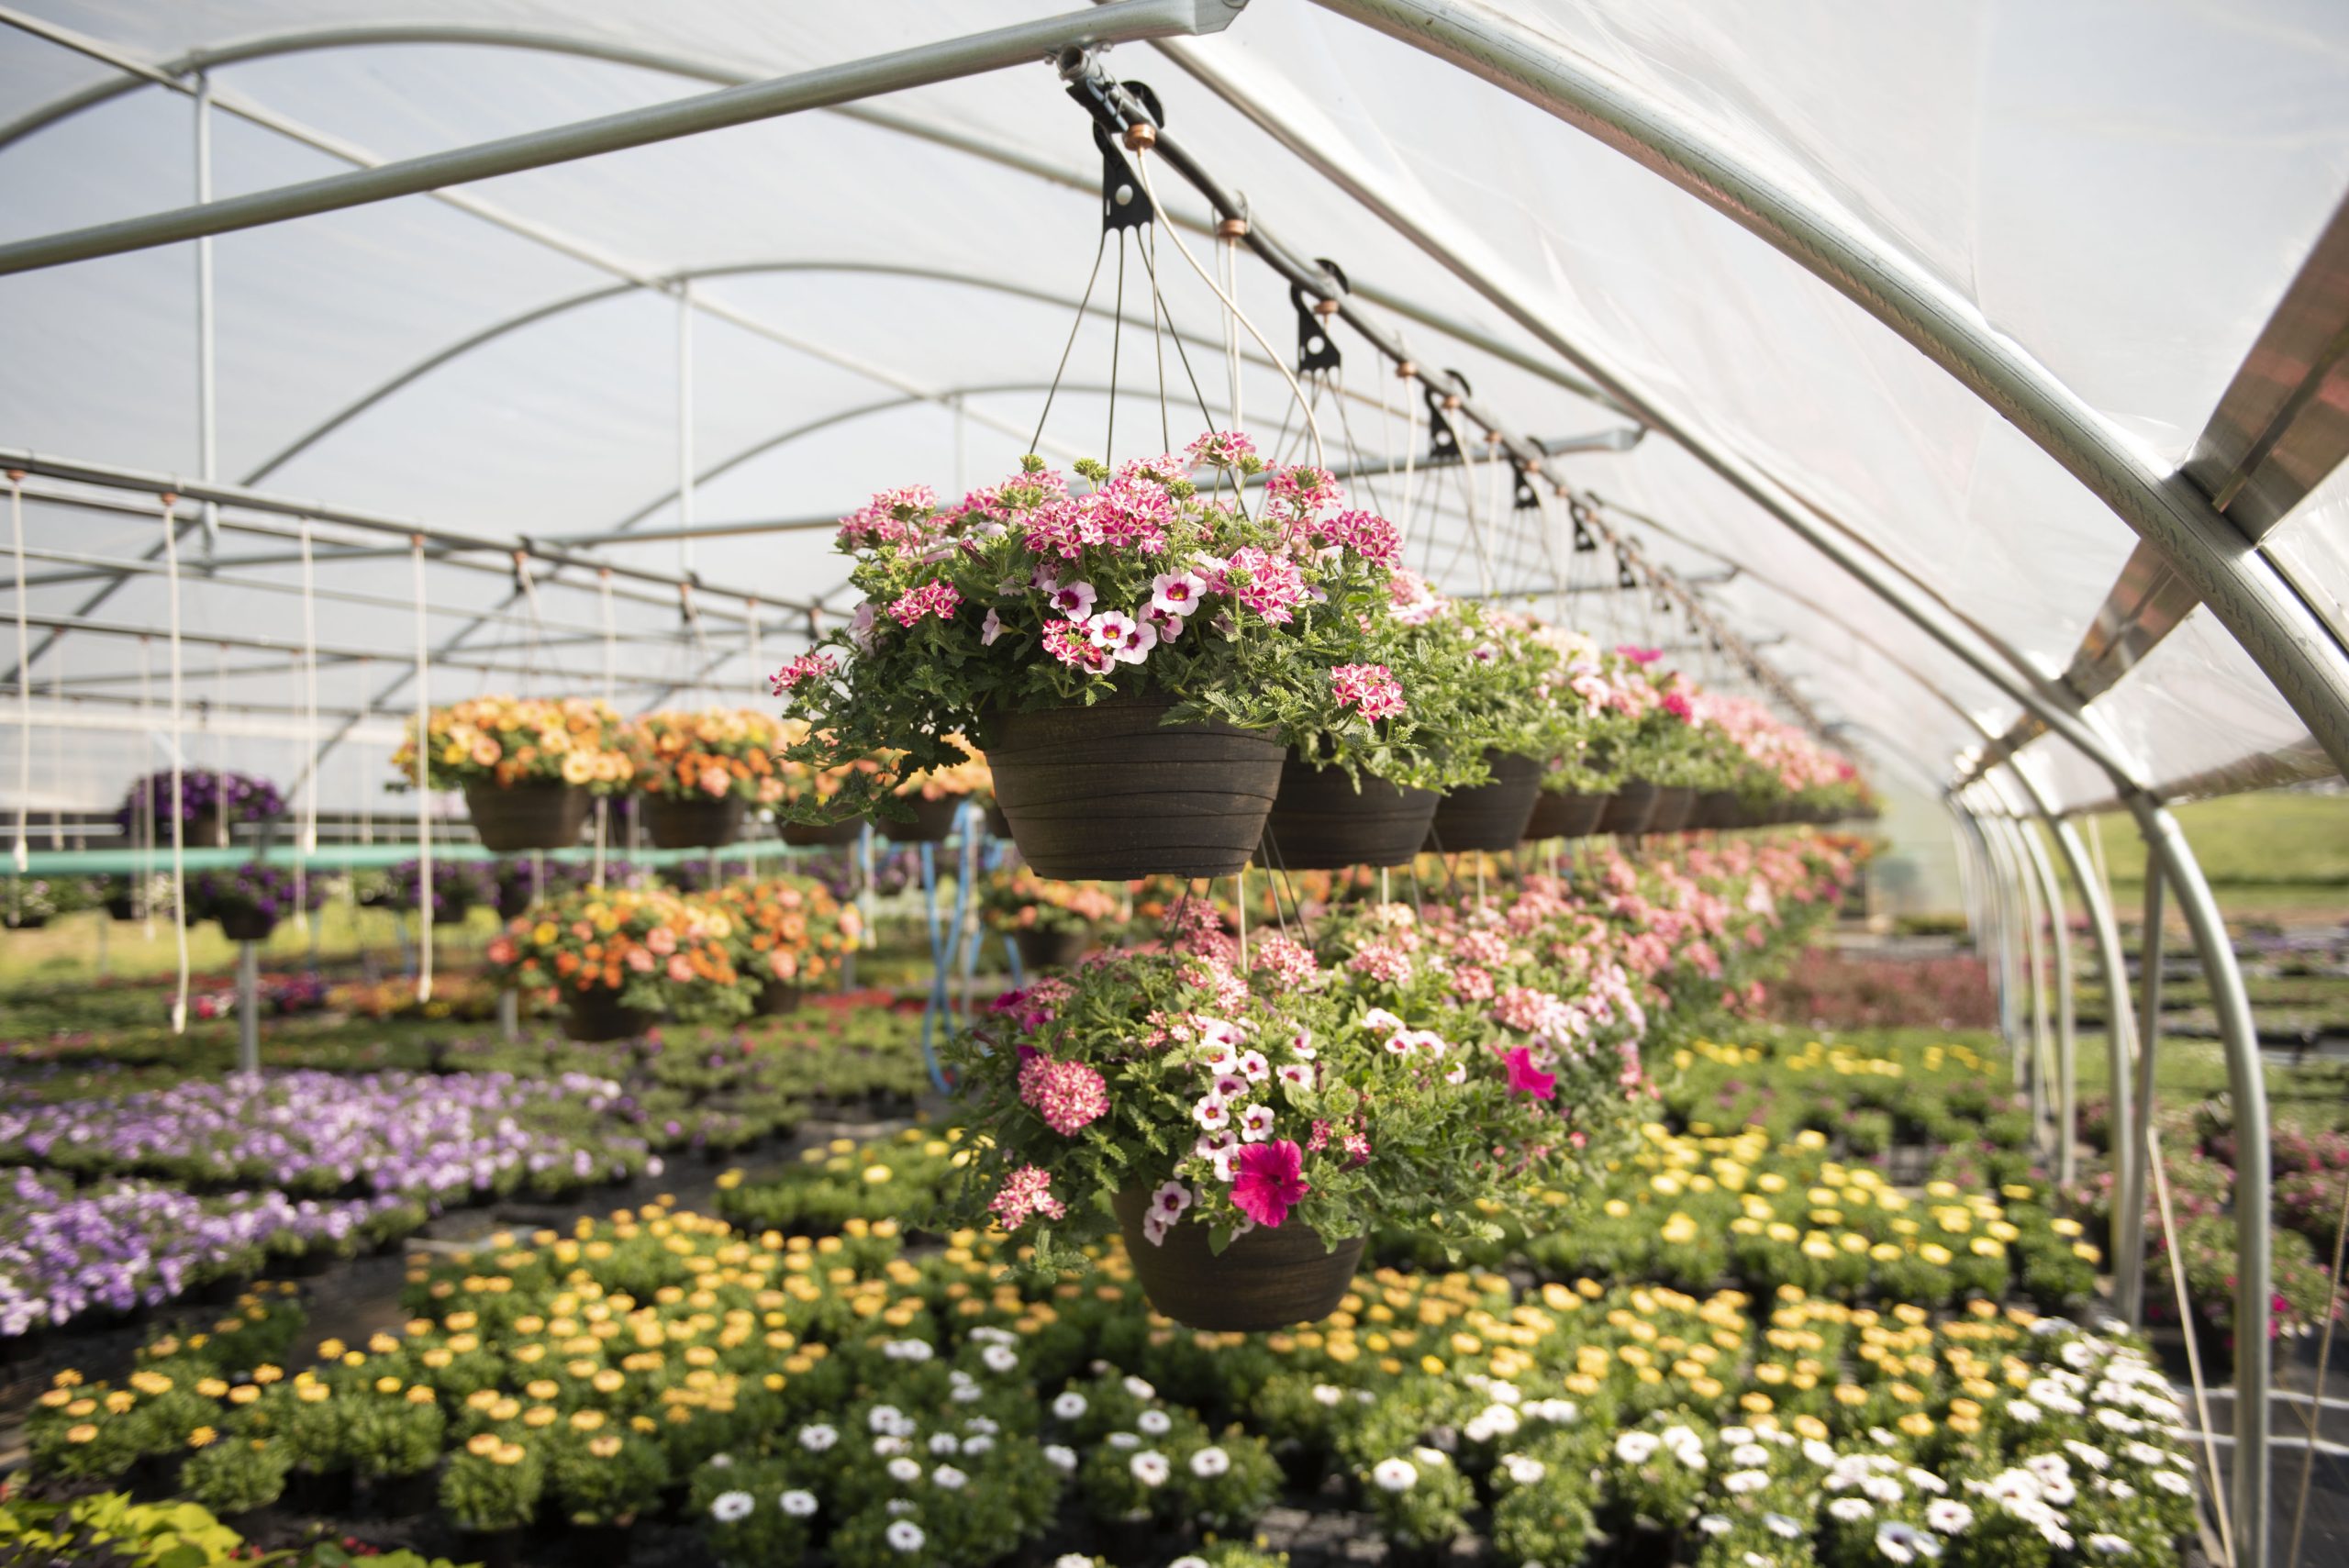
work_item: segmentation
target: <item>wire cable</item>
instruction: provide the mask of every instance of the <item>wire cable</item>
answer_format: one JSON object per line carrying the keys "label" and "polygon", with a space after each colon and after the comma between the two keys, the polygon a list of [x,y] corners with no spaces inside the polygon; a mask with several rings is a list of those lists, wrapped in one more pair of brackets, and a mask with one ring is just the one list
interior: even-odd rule
{"label": "wire cable", "polygon": [[13,850],[13,864],[19,878],[27,873],[29,864],[28,842],[33,740],[25,568],[21,483],[23,472],[12,469],[8,473],[16,601],[16,644],[19,731],[18,784]]}
{"label": "wire cable", "polygon": [[430,824],[429,755],[429,650],[423,536],[411,535],[412,591],[415,606],[415,708],[417,772],[419,943],[417,996],[419,1006],[430,1003],[433,977],[433,865]]}
{"label": "wire cable", "polygon": [[184,733],[184,674],[181,593],[175,512],[176,495],[166,492],[160,499],[165,548],[168,609],[168,683],[172,729],[170,747],[172,856],[172,898],[177,963],[177,987],[170,1014],[174,1035],[185,1033],[190,991],[190,965],[186,919],[184,792],[181,739]]}

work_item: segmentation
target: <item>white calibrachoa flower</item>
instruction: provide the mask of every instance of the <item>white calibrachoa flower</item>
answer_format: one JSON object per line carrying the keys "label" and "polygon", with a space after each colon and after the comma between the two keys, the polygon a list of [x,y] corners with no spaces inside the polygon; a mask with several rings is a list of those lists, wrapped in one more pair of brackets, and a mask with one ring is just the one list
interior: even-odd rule
{"label": "white calibrachoa flower", "polygon": [[2136,1551],[2130,1541],[2123,1538],[2105,1533],[2096,1533],[2088,1536],[2086,1543],[2090,1552],[2109,1557],[2133,1556]]}
{"label": "white calibrachoa flower", "polygon": [[937,1433],[929,1440],[928,1446],[929,1451],[934,1455],[953,1455],[960,1452],[961,1447],[960,1441],[950,1433]]}
{"label": "white calibrachoa flower", "polygon": [[1197,1451],[1188,1462],[1192,1474],[1202,1479],[1209,1479],[1222,1475],[1229,1471],[1230,1462],[1229,1453],[1219,1446],[1208,1446]]}
{"label": "white calibrachoa flower", "polygon": [[1093,1568],[1093,1559],[1079,1553],[1065,1553],[1057,1558],[1052,1568]]}
{"label": "white calibrachoa flower", "polygon": [[1613,1448],[1618,1459],[1628,1464],[1641,1465],[1652,1459],[1662,1446],[1661,1440],[1653,1433],[1643,1431],[1629,1431],[1619,1436]]}
{"label": "white calibrachoa flower", "polygon": [[1144,1451],[1134,1454],[1130,1462],[1130,1469],[1134,1477],[1145,1486],[1155,1487],[1165,1483],[1171,1473],[1171,1464],[1164,1456],[1154,1451]]}
{"label": "white calibrachoa flower", "polygon": [[1064,1473],[1074,1473],[1078,1463],[1078,1457],[1073,1450],[1063,1445],[1056,1444],[1044,1445],[1043,1453],[1047,1462]]}
{"label": "white calibrachoa flower", "polygon": [[1380,1462],[1374,1467],[1372,1478],[1375,1484],[1388,1494],[1398,1494],[1408,1490],[1418,1483],[1418,1471],[1410,1462],[1400,1458],[1390,1458]]}
{"label": "white calibrachoa flower", "polygon": [[1000,1374],[1009,1373],[1018,1370],[1019,1363],[1018,1353],[1008,1346],[990,1345],[982,1351],[981,1356],[984,1364],[991,1371]]}
{"label": "white calibrachoa flower", "polygon": [[1311,1396],[1318,1403],[1327,1407],[1336,1407],[1344,1400],[1346,1391],[1339,1386],[1318,1383],[1311,1388]]}
{"label": "white calibrachoa flower", "polygon": [[1542,1480],[1547,1472],[1547,1467],[1542,1462],[1525,1455],[1508,1455],[1502,1462],[1503,1467],[1512,1482],[1520,1485],[1531,1485]]}
{"label": "white calibrachoa flower", "polygon": [[756,1507],[755,1500],[750,1493],[737,1490],[722,1493],[713,1500],[710,1509],[711,1518],[723,1524],[733,1524],[748,1517]]}
{"label": "white calibrachoa flower", "polygon": [[1151,1436],[1163,1436],[1172,1429],[1172,1418],[1163,1410],[1152,1409],[1141,1412],[1137,1418],[1136,1424],[1141,1433]]}
{"label": "white calibrachoa flower", "polygon": [[1128,1394],[1136,1399],[1147,1401],[1156,1398],[1157,1392],[1152,1385],[1138,1376],[1129,1375],[1122,1380],[1122,1385]]}
{"label": "white calibrachoa flower", "polygon": [[954,1466],[941,1464],[932,1471],[930,1478],[934,1485],[950,1491],[959,1491],[967,1484],[968,1476]]}
{"label": "white calibrachoa flower", "polygon": [[1769,1485],[1770,1477],[1766,1472],[1759,1469],[1748,1469],[1732,1473],[1723,1477],[1721,1484],[1726,1490],[1735,1496],[1762,1489]]}
{"label": "white calibrachoa flower", "polygon": [[1828,1512],[1838,1520],[1848,1523],[1873,1517],[1874,1506],[1864,1497],[1838,1497],[1828,1505]]}
{"label": "white calibrachoa flower", "polygon": [[894,1551],[908,1554],[920,1550],[926,1542],[926,1534],[918,1525],[910,1520],[901,1518],[892,1522],[885,1529],[885,1540]]}
{"label": "white calibrachoa flower", "polygon": [[886,1471],[891,1479],[900,1484],[909,1484],[919,1479],[923,1473],[921,1465],[913,1459],[900,1457],[889,1461]]}
{"label": "white calibrachoa flower", "polygon": [[829,1425],[818,1423],[803,1427],[798,1433],[798,1440],[803,1448],[811,1452],[821,1452],[832,1448],[840,1437],[837,1429]]}
{"label": "white calibrachoa flower", "polygon": [[1085,1395],[1074,1390],[1068,1390],[1056,1396],[1051,1407],[1052,1416],[1062,1420],[1074,1420],[1085,1414],[1088,1407]]}
{"label": "white calibrachoa flower", "polygon": [[1167,1568],[1208,1568],[1205,1559],[1193,1555],[1186,1554],[1168,1563]]}
{"label": "white calibrachoa flower", "polygon": [[794,1489],[784,1492],[779,1498],[779,1505],[783,1512],[792,1518],[804,1518],[812,1517],[818,1509],[818,1501],[813,1494],[804,1490]]}
{"label": "white calibrachoa flower", "polygon": [[1788,1540],[1798,1539],[1807,1533],[1804,1526],[1797,1519],[1780,1513],[1770,1512],[1764,1515],[1764,1526],[1773,1534]]}

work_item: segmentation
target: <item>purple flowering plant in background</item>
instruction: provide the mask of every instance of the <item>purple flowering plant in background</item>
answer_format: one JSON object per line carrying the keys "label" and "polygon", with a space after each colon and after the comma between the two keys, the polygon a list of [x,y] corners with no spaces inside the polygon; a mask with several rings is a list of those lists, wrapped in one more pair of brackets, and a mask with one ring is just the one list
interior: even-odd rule
{"label": "purple flowering plant in background", "polygon": [[[181,817],[190,827],[223,820],[232,823],[266,821],[283,816],[287,806],[284,795],[271,781],[237,773],[196,768],[183,770],[180,782]],[[173,808],[173,779],[168,770],[151,773],[133,784],[116,818],[126,832],[132,830],[142,799],[161,837],[167,837]]]}
{"label": "purple flowering plant in background", "polygon": [[185,879],[188,911],[191,919],[218,918],[224,912],[233,915],[254,914],[279,920],[300,908],[316,909],[323,901],[327,887],[319,878],[307,879],[297,905],[295,878],[290,870],[262,863],[249,863],[236,867],[196,872]]}

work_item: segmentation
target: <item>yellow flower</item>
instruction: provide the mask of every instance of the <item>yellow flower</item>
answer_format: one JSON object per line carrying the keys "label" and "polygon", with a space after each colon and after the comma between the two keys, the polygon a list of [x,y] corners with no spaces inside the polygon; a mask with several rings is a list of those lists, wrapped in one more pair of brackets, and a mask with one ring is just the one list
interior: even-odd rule
{"label": "yellow flower", "polygon": [[595,1457],[607,1459],[616,1456],[623,1447],[623,1440],[617,1435],[607,1434],[591,1440],[588,1445],[589,1451]]}
{"label": "yellow flower", "polygon": [[66,1437],[68,1441],[76,1444],[85,1444],[95,1440],[98,1435],[98,1429],[95,1424],[82,1423],[67,1429]]}
{"label": "yellow flower", "polygon": [[484,1431],[476,1434],[466,1442],[467,1451],[478,1457],[486,1457],[497,1450],[501,1440],[493,1432]]}
{"label": "yellow flower", "polygon": [[217,1440],[218,1435],[216,1429],[209,1426],[198,1426],[189,1432],[187,1439],[187,1445],[193,1449],[199,1449],[209,1445]]}

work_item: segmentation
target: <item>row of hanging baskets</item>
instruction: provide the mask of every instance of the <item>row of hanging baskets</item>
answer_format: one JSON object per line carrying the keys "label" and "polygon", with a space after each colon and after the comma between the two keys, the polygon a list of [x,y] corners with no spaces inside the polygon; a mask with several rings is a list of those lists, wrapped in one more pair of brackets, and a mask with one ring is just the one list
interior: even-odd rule
{"label": "row of hanging baskets", "polygon": [[1402,864],[1422,851],[1504,851],[1531,838],[1725,828],[1856,811],[1865,800],[1850,763],[1748,700],[1699,691],[1640,648],[1604,649],[1592,638],[1435,591],[1401,565],[1399,533],[1384,517],[1346,509],[1333,477],[1318,468],[1266,469],[1243,436],[1211,433],[1178,457],[1078,470],[1093,486],[1081,494],[1040,462],[949,507],[924,488],[886,492],[841,525],[863,601],[852,620],[773,677],[795,733],[785,763],[836,784],[786,804],[788,819],[808,826],[903,816],[905,791],[969,761],[966,734],[982,748],[1004,824],[1039,874],[1068,881],[1236,874],[1253,859],[1288,870]]}
{"label": "row of hanging baskets", "polygon": [[[482,845],[497,854],[568,848],[580,843],[599,796],[619,798],[641,816],[643,832],[656,849],[716,848],[740,841],[755,814],[768,814],[796,795],[821,804],[838,794],[846,775],[878,773],[885,763],[863,759],[818,773],[785,762],[781,753],[806,730],[753,709],[724,708],[658,712],[623,720],[603,703],[584,699],[554,701],[492,695],[435,708],[426,717],[423,781],[434,789],[459,789]],[[949,836],[966,798],[986,799],[987,769],[966,747],[957,759],[899,783],[894,808],[872,818],[882,834],[902,842],[936,842]],[[818,823],[789,822],[782,828],[785,842],[804,847],[856,842],[864,822],[849,818]],[[407,785],[420,782],[413,728],[393,760]]]}

